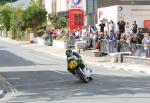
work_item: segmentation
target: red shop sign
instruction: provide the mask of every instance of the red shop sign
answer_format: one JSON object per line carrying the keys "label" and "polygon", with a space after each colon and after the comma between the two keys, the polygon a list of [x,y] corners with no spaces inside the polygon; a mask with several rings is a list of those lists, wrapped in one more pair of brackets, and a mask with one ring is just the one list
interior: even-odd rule
{"label": "red shop sign", "polygon": [[70,9],[69,12],[69,29],[72,30],[79,28],[81,30],[84,25],[84,11],[80,9]]}
{"label": "red shop sign", "polygon": [[150,30],[150,20],[144,20],[144,28],[146,28]]}

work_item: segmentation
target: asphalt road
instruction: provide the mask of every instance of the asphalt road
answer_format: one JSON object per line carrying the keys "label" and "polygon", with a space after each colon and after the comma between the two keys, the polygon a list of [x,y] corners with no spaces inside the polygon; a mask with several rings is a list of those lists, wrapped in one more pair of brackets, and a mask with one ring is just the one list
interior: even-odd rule
{"label": "asphalt road", "polygon": [[103,67],[99,67],[95,65],[89,65],[93,70],[93,74],[94,80],[86,84],[80,82],[70,74],[66,70],[66,62],[63,58],[59,58],[51,55],[50,54],[46,54],[25,48],[21,46],[23,44],[11,44],[0,40],[0,75],[4,79],[11,89],[10,94],[13,90],[13,95],[9,96],[9,98],[5,97],[1,103],[80,103],[137,103],[150,103],[150,76],[140,73],[135,73],[131,71],[126,71],[113,69],[108,69]]}

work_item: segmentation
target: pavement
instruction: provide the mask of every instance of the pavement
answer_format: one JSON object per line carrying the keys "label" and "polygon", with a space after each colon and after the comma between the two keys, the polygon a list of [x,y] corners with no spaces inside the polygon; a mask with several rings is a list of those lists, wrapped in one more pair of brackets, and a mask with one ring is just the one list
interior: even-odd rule
{"label": "pavement", "polygon": [[[111,59],[108,57],[94,57],[86,56],[82,54],[81,55],[83,59],[87,64],[96,65],[100,67],[104,67],[114,69],[121,69],[129,71],[141,72],[142,73],[150,74],[150,66],[146,65],[138,64],[122,63],[114,63],[108,62],[108,59]],[[36,43],[30,43],[27,41],[17,41],[7,38],[0,38],[0,40],[2,40],[12,43],[16,44],[20,46],[26,47],[26,48],[35,50],[41,52],[45,53],[59,57],[66,59],[65,53],[65,49],[61,48],[57,48],[52,46],[40,45]]]}

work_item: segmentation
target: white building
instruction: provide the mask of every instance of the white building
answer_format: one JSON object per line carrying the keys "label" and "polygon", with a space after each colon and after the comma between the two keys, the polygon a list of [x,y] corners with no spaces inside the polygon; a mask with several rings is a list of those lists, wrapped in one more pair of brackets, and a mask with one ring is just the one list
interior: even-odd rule
{"label": "white building", "polygon": [[[116,23],[115,24],[117,24],[117,22],[121,19],[126,22],[126,27],[125,25],[126,31],[127,32],[129,32],[131,29],[131,27],[133,23],[133,21],[136,21],[138,25],[139,28],[144,28],[145,24],[145,21],[148,22],[150,21],[150,6],[148,5],[115,5],[117,6],[113,6],[101,8],[98,9],[97,14],[98,14],[97,17],[98,25],[100,22],[100,20],[104,19],[104,18],[108,20],[108,23],[111,19],[112,20]],[[117,29],[117,25],[116,26]]]}
{"label": "white building", "polygon": [[52,0],[45,0],[45,8],[48,14],[52,13]]}

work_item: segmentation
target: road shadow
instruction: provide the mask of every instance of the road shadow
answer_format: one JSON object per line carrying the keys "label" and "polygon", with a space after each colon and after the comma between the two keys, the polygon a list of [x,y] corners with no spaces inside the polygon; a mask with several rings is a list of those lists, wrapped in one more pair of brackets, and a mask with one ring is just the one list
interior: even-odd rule
{"label": "road shadow", "polygon": [[12,53],[6,50],[0,50],[0,67],[8,67],[23,66],[29,66],[36,65],[34,62],[27,60]]}
{"label": "road shadow", "polygon": [[0,46],[0,49],[3,49],[7,47]]}
{"label": "road shadow", "polygon": [[[49,101],[64,100],[70,98],[77,98],[81,97],[83,98],[89,96],[89,98],[93,96],[103,95],[104,96],[111,96],[112,98],[116,98],[115,96],[121,95],[125,95],[142,94],[142,93],[150,95],[150,84],[149,79],[150,77],[124,77],[120,76],[95,74],[94,76],[94,80],[86,84],[82,83],[66,72],[61,72],[61,74],[51,71],[41,71],[35,72],[29,71],[31,72],[17,72],[13,74],[11,73],[3,73],[2,76],[7,77],[6,80],[7,80],[13,85],[14,85],[17,90],[22,92],[26,94],[18,96],[16,101],[27,100],[32,100],[34,99],[38,101],[40,100]],[[13,80],[9,79],[12,78],[19,78],[15,80]],[[24,102],[19,102],[22,103],[26,103]],[[146,97],[149,98],[150,98],[150,97]]]}

